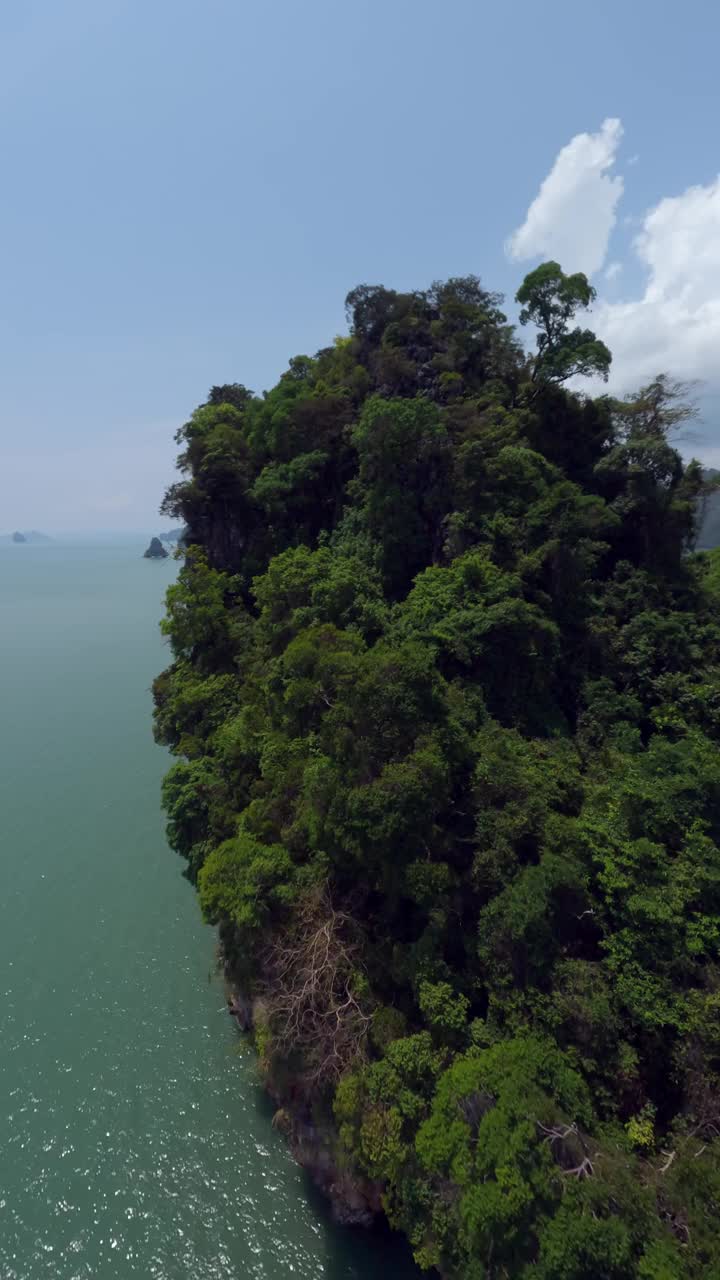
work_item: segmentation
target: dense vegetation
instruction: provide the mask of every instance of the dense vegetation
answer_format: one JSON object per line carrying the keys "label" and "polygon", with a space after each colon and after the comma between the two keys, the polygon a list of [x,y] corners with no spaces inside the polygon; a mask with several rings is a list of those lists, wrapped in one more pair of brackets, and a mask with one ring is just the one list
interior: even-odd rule
{"label": "dense vegetation", "polygon": [[536,1277],[540,1280],[669,1280],[720,1275],[720,730],[720,563],[692,552],[702,475],[673,449],[672,434],[687,414],[680,387],[663,375],[626,401],[579,396],[563,385],[575,373],[606,375],[611,353],[573,318],[593,301],[587,281],[545,263],[520,288],[521,320],[537,327],[537,351],[527,356],[501,310],[502,300],[470,276],[407,295],[364,285],[348,296],[349,333],[313,357],[297,356],[272,390],[260,398],[238,385],[215,387],[179,433],[181,480],[167,493],[165,512],[187,524],[187,553],[164,622],[175,660],[155,684],[157,736],[179,757],[163,787],[171,841],[184,858],[237,981],[256,998],[260,1055],[275,1095],[311,1109],[341,1165],[382,1186],[387,1216],[408,1235],[420,1263],[452,1278]]}
{"label": "dense vegetation", "polygon": [[707,468],[703,473],[705,484],[705,492],[701,500],[701,517],[699,523],[699,531],[696,546],[697,550],[705,550],[714,549],[720,546],[720,493],[718,489],[720,485],[720,471],[713,468]]}

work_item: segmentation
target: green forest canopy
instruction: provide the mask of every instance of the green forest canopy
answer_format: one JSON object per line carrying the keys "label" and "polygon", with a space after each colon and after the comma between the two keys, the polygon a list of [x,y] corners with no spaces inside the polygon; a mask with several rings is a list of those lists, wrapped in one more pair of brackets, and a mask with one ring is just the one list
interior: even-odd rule
{"label": "green forest canopy", "polygon": [[573,320],[594,298],[586,279],[549,262],[527,277],[518,294],[522,320],[537,326],[536,353],[527,356],[502,311],[502,299],[468,276],[410,294],[361,285],[347,297],[349,333],[312,357],[296,356],[273,389],[259,398],[240,385],[217,386],[179,431],[181,480],[168,491],[163,512],[187,525],[187,552],[164,622],[174,661],[155,683],[157,737],[179,757],[163,784],[170,841],[183,857],[237,980],[258,998],[258,1045],[275,1094],[311,1111],[343,1166],[382,1185],[387,1216],[408,1236],[420,1264],[459,1279],[618,1280],[720,1277],[720,752],[720,561],[692,553],[703,478],[697,463],[684,464],[668,436],[690,409],[664,374],[623,402],[577,395],[563,385],[575,374],[607,376],[611,352]]}

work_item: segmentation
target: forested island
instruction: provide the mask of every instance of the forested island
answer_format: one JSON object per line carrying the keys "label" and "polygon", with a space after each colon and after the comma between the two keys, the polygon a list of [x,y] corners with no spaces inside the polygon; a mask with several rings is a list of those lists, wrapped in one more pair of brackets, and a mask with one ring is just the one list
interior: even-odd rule
{"label": "forested island", "polygon": [[419,1264],[455,1280],[718,1280],[720,1257],[720,559],[693,553],[704,482],[699,464],[684,463],[673,442],[691,410],[683,387],[664,374],[622,401],[568,390],[573,375],[607,377],[612,353],[577,321],[594,298],[587,280],[546,262],[518,290],[521,323],[536,326],[536,350],[529,356],[502,310],[502,299],[468,276],[408,294],[364,285],[347,296],[349,332],[312,357],[296,356],[273,389],[259,398],[240,385],[216,386],[179,432],[181,480],[169,489],[163,511],[186,526],[186,555],[163,622],[174,662],[155,682],[156,736],[179,757],[163,784],[170,842],[185,859],[207,920],[218,925],[226,968],[254,1030],[262,1073],[291,1143],[339,1207],[358,1219],[380,1210],[409,1238]]}

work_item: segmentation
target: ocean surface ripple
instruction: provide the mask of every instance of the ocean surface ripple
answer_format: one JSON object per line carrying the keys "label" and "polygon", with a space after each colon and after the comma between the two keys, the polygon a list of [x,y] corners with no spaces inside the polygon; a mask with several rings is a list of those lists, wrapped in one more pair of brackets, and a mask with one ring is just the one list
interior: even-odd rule
{"label": "ocean surface ripple", "polygon": [[0,549],[0,708],[0,818],[4,884],[0,902],[0,1280],[111,1280],[135,1276],[181,1280],[364,1280],[417,1275],[400,1243],[335,1228],[271,1124],[270,1107],[257,1084],[253,1056],[227,1017],[215,966],[213,933],[201,923],[194,893],[165,842],[158,790],[168,757],[151,742],[151,678],[170,660],[156,626],[174,563],[142,561],[140,545],[62,547],[56,544]]}

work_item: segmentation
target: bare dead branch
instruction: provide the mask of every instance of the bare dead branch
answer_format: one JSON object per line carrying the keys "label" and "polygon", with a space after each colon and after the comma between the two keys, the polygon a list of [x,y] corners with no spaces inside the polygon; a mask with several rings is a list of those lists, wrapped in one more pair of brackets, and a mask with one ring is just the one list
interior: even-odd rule
{"label": "bare dead branch", "polygon": [[573,1168],[567,1170],[563,1170],[562,1177],[568,1177],[573,1176],[579,1179],[587,1178],[594,1174],[594,1166],[590,1158],[586,1156],[578,1165]]}
{"label": "bare dead branch", "polygon": [[275,1047],[282,1056],[300,1055],[304,1081],[311,1088],[320,1088],[335,1081],[364,1053],[371,1017],[356,994],[357,976],[360,967],[358,946],[352,941],[353,923],[348,916],[335,910],[325,888],[306,897],[298,910],[292,927],[274,940],[266,956],[265,969],[265,998]]}
{"label": "bare dead branch", "polygon": [[562,1178],[574,1177],[580,1180],[591,1176],[595,1173],[594,1163],[599,1154],[596,1150],[591,1157],[588,1143],[575,1122],[547,1126],[536,1119],[537,1127],[544,1136],[543,1141],[550,1145],[555,1160],[560,1167],[560,1174]]}
{"label": "bare dead branch", "polygon": [[547,1127],[537,1120],[538,1127],[546,1136],[544,1140],[551,1144],[557,1140],[566,1140],[570,1135],[578,1136],[578,1132],[576,1124],[572,1123],[568,1125]]}

